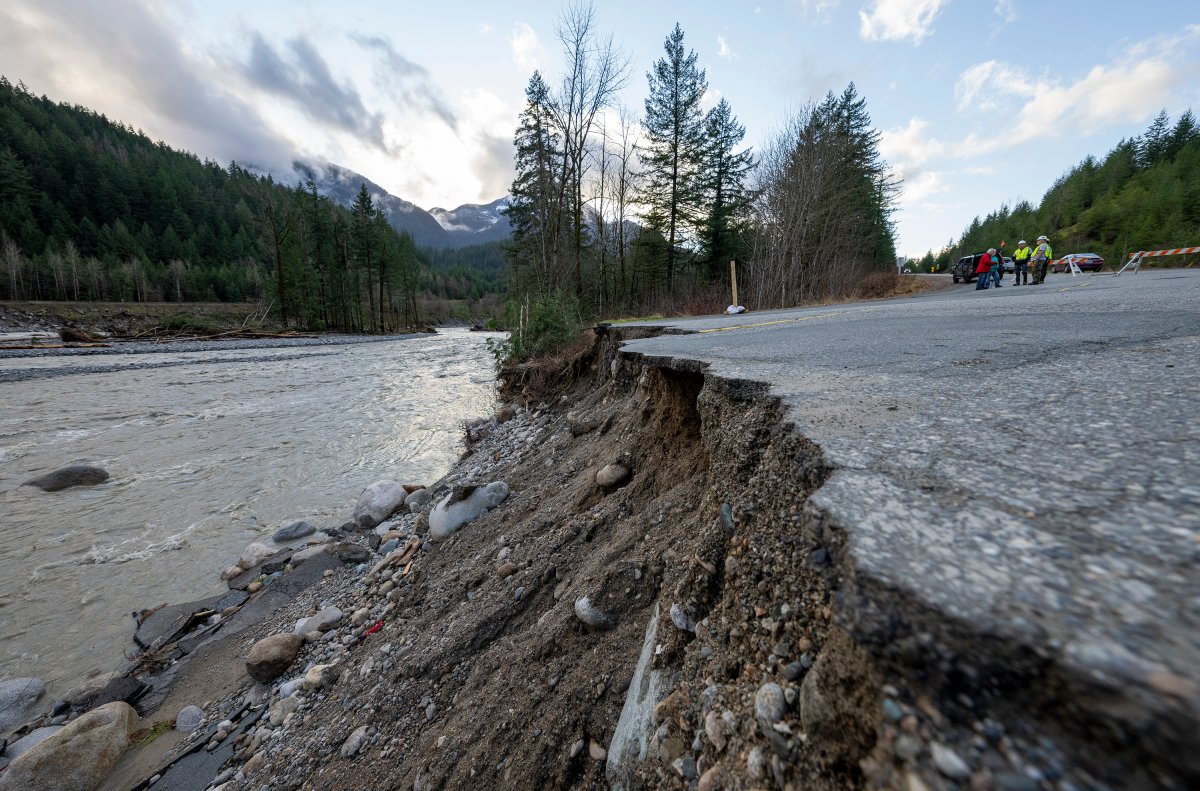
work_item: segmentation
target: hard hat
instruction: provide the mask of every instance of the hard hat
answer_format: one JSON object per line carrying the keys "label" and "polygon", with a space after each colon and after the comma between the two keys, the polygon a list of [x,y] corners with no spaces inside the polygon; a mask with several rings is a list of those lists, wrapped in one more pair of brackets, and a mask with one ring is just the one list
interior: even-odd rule
{"label": "hard hat", "polygon": [[1048,237],[1044,235],[1040,235],[1042,236],[1039,236],[1037,241],[1048,241]]}
{"label": "hard hat", "polygon": [[1027,243],[1024,239],[1020,240],[1018,244],[1021,245],[1026,245]]}

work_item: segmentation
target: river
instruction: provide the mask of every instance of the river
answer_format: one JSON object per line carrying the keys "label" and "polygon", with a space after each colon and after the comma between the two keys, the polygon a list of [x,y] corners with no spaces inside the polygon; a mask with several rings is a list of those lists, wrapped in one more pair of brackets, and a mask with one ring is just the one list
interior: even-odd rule
{"label": "river", "polygon": [[[361,490],[378,478],[393,478],[405,483],[431,483],[445,473],[460,453],[463,421],[492,413],[495,381],[484,333],[450,332],[377,342],[267,347],[250,342],[193,351],[167,345],[149,352],[0,358],[0,677],[35,676],[46,681],[49,701],[93,672],[115,669],[132,643],[133,611],[203,597],[226,590],[218,576],[252,540],[266,540],[280,524],[303,518],[321,528],[345,523]],[[106,484],[48,493],[20,483],[75,461],[98,464],[113,475]]]}

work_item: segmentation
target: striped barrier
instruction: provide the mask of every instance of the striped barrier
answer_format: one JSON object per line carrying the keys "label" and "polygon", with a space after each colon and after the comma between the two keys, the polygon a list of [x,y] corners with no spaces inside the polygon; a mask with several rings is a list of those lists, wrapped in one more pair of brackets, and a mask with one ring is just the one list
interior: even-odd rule
{"label": "striped barrier", "polygon": [[1145,258],[1200,253],[1200,246],[1193,246],[1191,247],[1176,248],[1153,251],[1141,251],[1130,254],[1130,259],[1114,276],[1118,276],[1123,272],[1132,267],[1132,271],[1136,273],[1140,270],[1141,261]]}

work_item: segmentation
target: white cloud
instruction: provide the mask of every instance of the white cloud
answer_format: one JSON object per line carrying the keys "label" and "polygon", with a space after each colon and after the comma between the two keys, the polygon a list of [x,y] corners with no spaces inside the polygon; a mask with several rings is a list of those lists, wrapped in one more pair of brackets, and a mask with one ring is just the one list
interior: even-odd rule
{"label": "white cloud", "polygon": [[872,7],[869,13],[865,9],[860,12],[860,35],[866,40],[891,40],[900,41],[910,38],[914,44],[918,44],[926,37],[932,33],[932,26],[935,19],[944,6],[948,5],[949,0],[872,0]]}
{"label": "white cloud", "polygon": [[879,145],[879,152],[902,180],[902,202],[906,205],[913,205],[948,188],[941,172],[926,169],[925,165],[931,160],[944,154],[946,148],[944,143],[928,134],[929,125],[924,119],[913,117],[906,126],[883,130]]}
{"label": "white cloud", "polygon": [[818,15],[825,15],[839,4],[842,0],[798,0],[802,13],[806,15],[811,11]]}
{"label": "white cloud", "polygon": [[732,50],[724,36],[718,34],[717,38],[718,48],[718,56],[725,59],[730,60],[736,59],[739,56]]}
{"label": "white cloud", "polygon": [[543,53],[543,48],[536,32],[528,23],[519,23],[514,28],[510,38],[513,61],[522,71],[531,71],[537,69],[540,63],[540,57]]}
{"label": "white cloud", "polygon": [[1010,23],[1019,18],[1015,8],[1015,0],[996,0],[994,8],[995,13],[1000,16],[1004,23]]}
{"label": "white cloud", "polygon": [[1115,63],[1095,65],[1082,77],[1072,83],[1064,83],[1045,76],[1034,76],[1022,67],[991,61],[974,65],[962,74],[955,88],[959,110],[974,112],[1004,111],[1012,122],[997,134],[971,134],[954,147],[956,157],[971,157],[1022,144],[1040,138],[1065,134],[1076,128],[1090,131],[1098,126],[1129,122],[1146,118],[1162,107],[1172,105],[1176,86],[1187,84],[1195,78],[1196,64],[1182,66],[1172,61],[1173,53],[1186,52],[1200,36],[1200,26],[1193,26],[1174,38],[1137,44]]}

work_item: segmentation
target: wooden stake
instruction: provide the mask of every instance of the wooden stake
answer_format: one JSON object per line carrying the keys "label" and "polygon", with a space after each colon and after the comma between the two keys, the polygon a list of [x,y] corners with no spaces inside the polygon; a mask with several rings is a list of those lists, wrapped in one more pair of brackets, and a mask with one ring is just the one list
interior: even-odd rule
{"label": "wooden stake", "polygon": [[732,293],[732,303],[735,308],[738,304],[737,285],[736,268],[736,264],[734,260],[730,260],[730,264]]}

